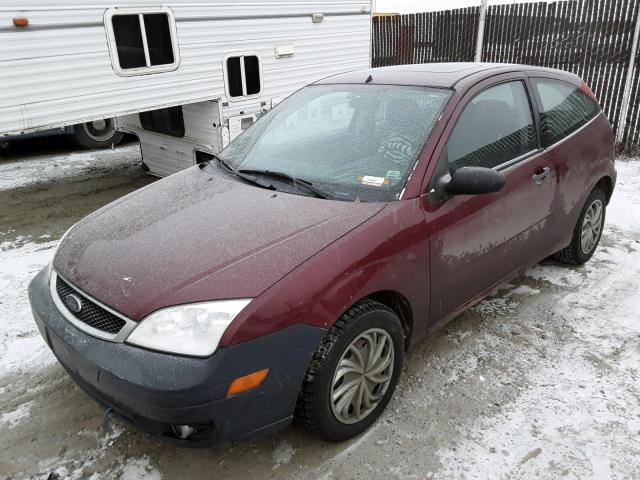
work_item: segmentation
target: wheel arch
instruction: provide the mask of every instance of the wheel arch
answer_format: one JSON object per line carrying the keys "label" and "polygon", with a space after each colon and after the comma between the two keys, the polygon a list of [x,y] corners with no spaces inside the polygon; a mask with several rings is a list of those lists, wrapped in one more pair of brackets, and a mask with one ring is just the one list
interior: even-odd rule
{"label": "wheel arch", "polygon": [[414,320],[412,308],[410,303],[405,296],[398,292],[393,290],[381,290],[370,294],[354,303],[354,305],[363,300],[370,299],[378,302],[384,305],[393,311],[397,315],[401,322],[404,334],[404,346],[406,351],[410,344],[414,327]]}
{"label": "wheel arch", "polygon": [[607,206],[612,196],[614,186],[613,179],[608,175],[604,175],[595,184],[594,188],[599,187],[604,191],[606,198]]}

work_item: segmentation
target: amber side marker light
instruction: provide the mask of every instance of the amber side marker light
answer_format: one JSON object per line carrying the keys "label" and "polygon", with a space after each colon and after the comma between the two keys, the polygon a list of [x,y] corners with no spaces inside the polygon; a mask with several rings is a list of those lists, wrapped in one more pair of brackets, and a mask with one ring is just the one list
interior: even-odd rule
{"label": "amber side marker light", "polygon": [[260,385],[266,378],[269,372],[269,368],[263,369],[244,376],[234,379],[228,389],[227,396],[228,397],[242,393],[252,389]]}
{"label": "amber side marker light", "polygon": [[27,27],[29,23],[28,19],[24,17],[17,17],[13,18],[13,25],[17,27]]}

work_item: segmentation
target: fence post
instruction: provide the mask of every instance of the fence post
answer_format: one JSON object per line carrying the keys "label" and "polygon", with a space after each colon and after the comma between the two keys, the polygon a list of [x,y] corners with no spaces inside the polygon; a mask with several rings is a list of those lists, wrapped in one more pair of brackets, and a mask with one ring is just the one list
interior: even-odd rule
{"label": "fence post", "polygon": [[637,53],[639,37],[640,37],[640,9],[637,15],[629,63],[623,92],[622,103],[619,116],[615,140],[616,144],[620,144],[624,138],[624,132],[626,125],[628,110],[631,98],[632,85],[635,63],[635,58]]}
{"label": "fence post", "polygon": [[487,5],[488,0],[481,0],[480,11],[478,25],[478,30],[476,44],[476,51],[474,61],[477,62],[481,62],[482,59],[483,41],[486,17]]}

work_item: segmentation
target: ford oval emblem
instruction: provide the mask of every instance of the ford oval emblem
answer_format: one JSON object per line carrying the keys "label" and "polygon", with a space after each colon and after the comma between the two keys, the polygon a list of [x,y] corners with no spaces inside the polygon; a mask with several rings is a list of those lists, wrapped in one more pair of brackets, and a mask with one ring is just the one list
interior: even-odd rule
{"label": "ford oval emblem", "polygon": [[69,294],[64,297],[63,302],[66,307],[67,307],[69,311],[76,314],[80,312],[82,308],[82,304],[81,299],[77,296],[73,294]]}

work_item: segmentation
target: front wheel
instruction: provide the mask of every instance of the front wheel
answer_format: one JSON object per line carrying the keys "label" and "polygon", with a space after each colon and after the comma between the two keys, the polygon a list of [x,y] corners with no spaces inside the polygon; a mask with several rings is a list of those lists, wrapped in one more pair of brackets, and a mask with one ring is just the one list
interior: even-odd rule
{"label": "front wheel", "polygon": [[365,300],[351,307],[331,328],[313,356],[299,396],[297,408],[297,415],[308,430],[329,441],[342,441],[360,434],[375,422],[388,403],[397,384],[403,363],[404,349],[404,337],[401,323],[396,314],[383,304],[370,300]]}
{"label": "front wheel", "polygon": [[104,148],[119,144],[123,137],[123,133],[116,130],[113,119],[103,119],[76,125],[73,126],[72,138],[76,144],[84,148],[90,149],[97,148]]}
{"label": "front wheel", "polygon": [[580,265],[589,260],[594,253],[601,237],[605,219],[606,202],[606,198],[605,194],[601,188],[595,187],[587,199],[576,224],[570,245],[554,254],[553,258],[559,262],[571,265]]}

